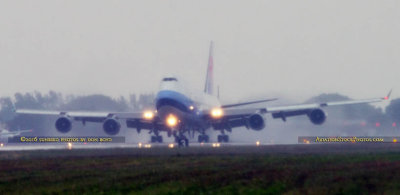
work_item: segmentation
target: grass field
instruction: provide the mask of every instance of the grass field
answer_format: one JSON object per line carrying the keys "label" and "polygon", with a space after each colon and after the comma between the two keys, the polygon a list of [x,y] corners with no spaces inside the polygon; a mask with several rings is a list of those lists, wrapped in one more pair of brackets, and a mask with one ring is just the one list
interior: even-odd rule
{"label": "grass field", "polygon": [[51,194],[55,193],[80,194],[127,194],[244,194],[279,194],[283,193],[296,194],[340,194],[381,193],[400,194],[400,147],[395,144],[381,144],[361,145],[304,145],[251,147],[251,146],[211,148],[181,148],[169,149],[165,147],[145,149],[134,148],[89,150],[62,150],[0,151],[0,194],[7,194],[11,193],[20,194]]}

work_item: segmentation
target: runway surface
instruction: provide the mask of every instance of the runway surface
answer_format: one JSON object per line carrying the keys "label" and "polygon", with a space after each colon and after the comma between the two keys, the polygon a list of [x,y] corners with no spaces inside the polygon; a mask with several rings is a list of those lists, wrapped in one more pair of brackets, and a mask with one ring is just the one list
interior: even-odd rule
{"label": "runway surface", "polygon": [[248,143],[234,144],[193,144],[189,147],[181,148],[167,144],[150,145],[137,143],[116,145],[106,144],[95,144],[27,145],[3,145],[0,150],[0,194],[58,194],[62,193],[81,194],[199,194],[362,194],[370,193],[383,194],[398,194],[400,190],[398,183],[400,179],[400,145],[396,143],[363,144],[359,143],[345,144],[305,144],[283,145],[259,145]]}
{"label": "runway surface", "polygon": [[155,144],[139,143],[137,144],[70,144],[40,145],[36,144],[28,145],[23,144],[15,145],[3,145],[0,149],[0,159],[8,159],[29,157],[30,158],[38,156],[42,158],[47,158],[69,156],[164,156],[187,155],[262,155],[266,154],[283,155],[320,154],[340,154],[359,153],[361,154],[389,152],[400,152],[400,143],[373,143],[327,144],[303,144],[281,145],[268,145],[245,143],[209,143],[203,144],[195,143],[188,147],[179,147],[175,144],[170,143],[162,144]]}

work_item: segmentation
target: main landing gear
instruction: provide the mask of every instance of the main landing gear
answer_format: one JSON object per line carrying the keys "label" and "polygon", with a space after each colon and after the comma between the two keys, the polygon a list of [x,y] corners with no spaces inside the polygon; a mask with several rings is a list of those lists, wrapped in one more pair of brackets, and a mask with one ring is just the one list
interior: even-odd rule
{"label": "main landing gear", "polygon": [[208,143],[209,141],[209,136],[204,134],[202,134],[198,136],[198,142],[201,143]]}
{"label": "main landing gear", "polygon": [[225,143],[229,142],[229,136],[224,134],[220,135],[218,135],[218,139],[217,137],[219,143],[225,142]]}
{"label": "main landing gear", "polygon": [[163,141],[163,137],[159,135],[155,135],[157,136],[151,136],[151,143],[162,143]]}
{"label": "main landing gear", "polygon": [[189,145],[189,140],[185,137],[187,136],[182,135],[177,136],[175,137],[175,141],[177,142],[179,147],[184,147],[182,146],[188,147]]}

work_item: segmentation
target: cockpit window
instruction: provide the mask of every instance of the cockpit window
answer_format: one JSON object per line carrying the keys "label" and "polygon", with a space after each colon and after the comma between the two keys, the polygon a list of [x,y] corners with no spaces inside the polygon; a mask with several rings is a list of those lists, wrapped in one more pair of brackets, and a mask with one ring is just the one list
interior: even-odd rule
{"label": "cockpit window", "polygon": [[177,81],[177,79],[173,77],[166,77],[168,78],[164,78],[163,81]]}

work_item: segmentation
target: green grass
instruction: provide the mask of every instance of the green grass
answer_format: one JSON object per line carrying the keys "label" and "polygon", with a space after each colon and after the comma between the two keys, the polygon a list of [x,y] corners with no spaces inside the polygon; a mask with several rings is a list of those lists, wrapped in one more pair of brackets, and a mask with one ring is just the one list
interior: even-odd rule
{"label": "green grass", "polygon": [[[249,152],[248,154],[222,153],[201,154],[190,152],[180,149],[173,149],[169,154],[156,155],[156,149],[148,150],[152,155],[139,154],[121,149],[123,154],[115,154],[115,150],[110,150],[104,154],[100,152],[93,154],[90,150],[76,151],[51,150],[45,151],[0,152],[0,194],[10,193],[21,194],[51,194],[55,193],[80,194],[182,194],[279,194],[287,193],[292,194],[351,194],[380,193],[396,194],[400,193],[400,152],[325,153],[321,154],[312,153],[298,154],[273,153],[265,152]],[[171,151],[167,149],[158,149],[164,151]]]}

